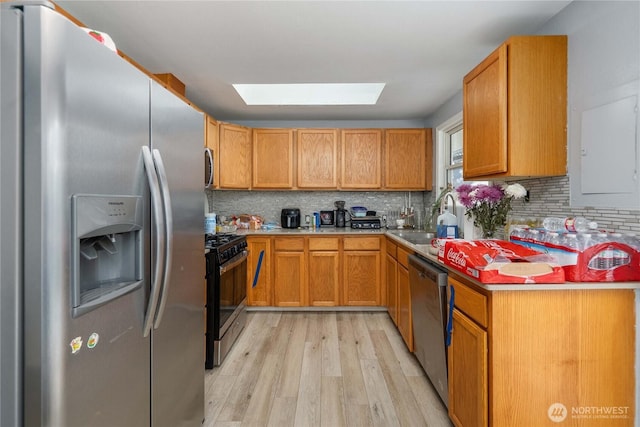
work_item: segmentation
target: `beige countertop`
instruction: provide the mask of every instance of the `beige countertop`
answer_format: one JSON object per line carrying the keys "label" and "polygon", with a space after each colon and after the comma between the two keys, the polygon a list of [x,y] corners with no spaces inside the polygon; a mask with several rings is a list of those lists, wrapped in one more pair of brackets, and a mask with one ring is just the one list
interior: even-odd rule
{"label": "beige countertop", "polygon": [[535,290],[584,290],[607,289],[640,289],[640,282],[567,282],[558,284],[554,283],[518,284],[488,284],[482,283],[447,266],[436,257],[428,252],[429,244],[415,244],[405,239],[425,233],[419,230],[395,230],[379,229],[375,230],[328,227],[322,227],[318,229],[289,229],[275,228],[271,230],[251,230],[241,229],[237,230],[237,234],[250,235],[312,235],[316,236],[329,235],[384,235],[412,250],[419,255],[436,265],[460,276],[482,288],[490,291]]}
{"label": "beige countertop", "polygon": [[294,229],[276,228],[269,230],[256,230],[238,229],[235,233],[246,235],[316,235],[320,236],[325,235],[344,235],[355,234],[360,235],[364,234],[383,235],[387,233],[387,229],[354,229],[347,227],[343,228],[329,227],[323,227],[319,228],[313,229],[300,228]]}

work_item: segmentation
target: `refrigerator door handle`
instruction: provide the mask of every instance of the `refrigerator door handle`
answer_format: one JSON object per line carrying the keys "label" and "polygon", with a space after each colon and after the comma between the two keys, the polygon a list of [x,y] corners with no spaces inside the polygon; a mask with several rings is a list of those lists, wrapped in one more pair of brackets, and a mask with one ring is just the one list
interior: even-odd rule
{"label": "refrigerator door handle", "polygon": [[155,250],[155,262],[153,279],[150,290],[150,294],[144,321],[143,332],[143,336],[146,337],[150,334],[158,304],[161,287],[162,278],[166,260],[165,255],[165,226],[162,202],[162,198],[155,165],[149,147],[143,145],[142,153],[146,174],[150,189],[152,208],[154,215],[153,221],[155,234],[157,238]]}
{"label": "refrigerator door handle", "polygon": [[165,268],[163,276],[162,287],[160,295],[160,301],[155,318],[154,325],[154,329],[158,328],[161,322],[165,309],[166,304],[168,297],[169,287],[171,275],[171,262],[173,255],[173,218],[171,200],[168,182],[165,167],[159,150],[153,149],[153,159],[156,166],[164,206],[165,220],[165,236],[166,240],[165,251],[165,258],[164,262]]}

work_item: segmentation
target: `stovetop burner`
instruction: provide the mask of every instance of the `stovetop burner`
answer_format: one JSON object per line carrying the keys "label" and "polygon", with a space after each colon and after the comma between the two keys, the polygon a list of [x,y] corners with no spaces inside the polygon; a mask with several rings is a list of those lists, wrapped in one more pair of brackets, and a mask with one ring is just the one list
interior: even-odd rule
{"label": "stovetop burner", "polygon": [[229,234],[205,234],[205,248],[209,249],[216,260],[217,265],[221,265],[232,259],[243,252],[247,246],[245,235]]}
{"label": "stovetop burner", "polygon": [[205,234],[205,246],[208,248],[216,248],[229,243],[241,237],[234,234]]}

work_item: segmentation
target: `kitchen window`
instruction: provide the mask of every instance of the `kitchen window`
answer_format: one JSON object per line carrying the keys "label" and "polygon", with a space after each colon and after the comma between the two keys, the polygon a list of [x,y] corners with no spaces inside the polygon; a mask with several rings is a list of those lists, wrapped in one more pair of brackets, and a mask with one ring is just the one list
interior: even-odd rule
{"label": "kitchen window", "polygon": [[454,189],[463,182],[463,171],[462,167],[463,153],[463,127],[461,122],[459,125],[450,131],[446,132],[445,151],[447,161],[445,167],[446,173],[445,186],[451,185]]}
{"label": "kitchen window", "polygon": [[437,170],[436,185],[438,189],[438,193],[442,191],[450,185],[454,189],[464,182],[472,184],[477,183],[489,184],[489,181],[465,181],[463,177],[463,124],[462,111],[446,121],[436,128],[436,139],[437,143],[436,148]]}
{"label": "kitchen window", "polygon": [[462,149],[463,121],[462,112],[460,112],[436,127],[436,153],[435,157],[436,171],[436,186],[438,194],[446,188],[450,184],[455,187],[462,182],[462,164],[463,154]]}

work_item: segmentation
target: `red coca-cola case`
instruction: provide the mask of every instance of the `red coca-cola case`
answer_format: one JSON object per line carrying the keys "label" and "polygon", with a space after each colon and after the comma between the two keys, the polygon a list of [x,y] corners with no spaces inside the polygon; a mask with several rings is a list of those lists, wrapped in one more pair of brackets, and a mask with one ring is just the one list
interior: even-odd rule
{"label": "red coca-cola case", "polygon": [[565,283],[565,278],[564,270],[550,256],[535,250],[510,242],[498,240],[477,240],[473,241],[456,239],[447,240],[439,249],[438,258],[448,266],[483,283],[499,284],[528,283]]}

